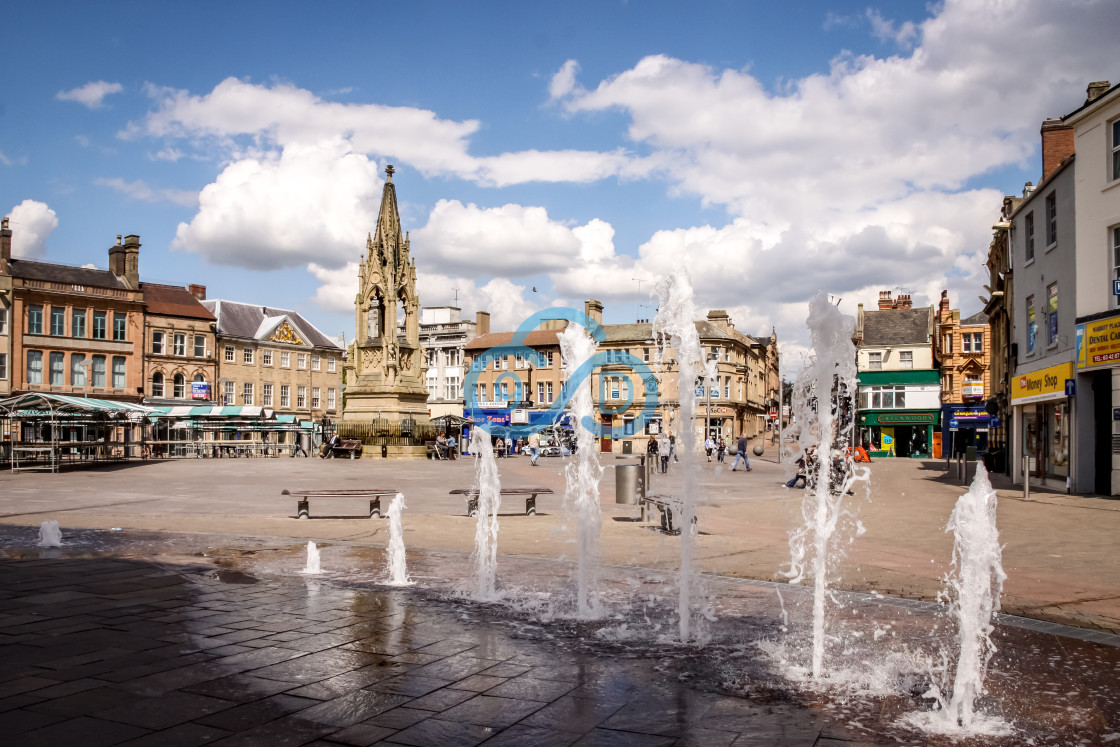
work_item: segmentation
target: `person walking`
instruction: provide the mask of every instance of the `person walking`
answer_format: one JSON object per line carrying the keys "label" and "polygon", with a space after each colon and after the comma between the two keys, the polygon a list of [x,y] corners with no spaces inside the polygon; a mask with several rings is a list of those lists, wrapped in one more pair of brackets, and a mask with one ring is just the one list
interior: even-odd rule
{"label": "person walking", "polygon": [[308,454],[303,446],[302,435],[296,432],[295,437],[295,444],[291,454],[292,458],[299,456],[308,457]]}
{"label": "person walking", "polygon": [[679,462],[676,451],[676,438],[674,432],[670,431],[668,436],[669,444],[669,454],[672,458],[674,462]]}
{"label": "person walking", "polygon": [[662,474],[667,473],[669,460],[671,452],[671,443],[667,435],[662,435],[658,442],[658,446],[661,463],[661,470]]}
{"label": "person walking", "polygon": [[528,440],[530,459],[531,466],[538,466],[537,460],[538,460],[540,452],[540,434],[535,432],[529,435]]}
{"label": "person walking", "polygon": [[717,461],[720,463],[725,463],[726,443],[725,439],[721,436],[719,439],[717,449]]}
{"label": "person walking", "polygon": [[740,460],[742,460],[745,468],[744,471],[753,471],[750,466],[747,452],[748,448],[746,434],[741,434],[737,442],[737,449],[736,458],[731,471],[736,471]]}
{"label": "person walking", "polygon": [[709,434],[705,442],[705,449],[707,457],[707,461],[710,463],[712,461],[712,457],[715,446],[714,441]]}

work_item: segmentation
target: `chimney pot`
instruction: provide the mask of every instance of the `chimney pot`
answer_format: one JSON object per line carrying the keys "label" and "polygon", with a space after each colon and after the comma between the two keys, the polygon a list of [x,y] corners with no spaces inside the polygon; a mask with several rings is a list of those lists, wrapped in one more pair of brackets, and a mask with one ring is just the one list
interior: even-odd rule
{"label": "chimney pot", "polygon": [[11,247],[12,231],[9,227],[9,218],[6,216],[0,220],[0,275],[4,275],[8,274],[8,265],[11,259]]}
{"label": "chimney pot", "polygon": [[1095,100],[1108,91],[1110,87],[1110,83],[1107,81],[1095,81],[1088,84],[1086,91],[1087,97],[1085,103],[1087,104]]}
{"label": "chimney pot", "polygon": [[197,300],[202,301],[206,300],[206,285],[190,284],[188,290]]}

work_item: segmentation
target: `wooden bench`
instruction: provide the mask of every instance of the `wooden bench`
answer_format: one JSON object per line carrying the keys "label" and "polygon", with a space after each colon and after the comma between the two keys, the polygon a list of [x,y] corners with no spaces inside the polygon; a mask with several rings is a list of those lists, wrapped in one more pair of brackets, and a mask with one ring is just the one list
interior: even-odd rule
{"label": "wooden bench", "polygon": [[297,497],[297,514],[299,519],[309,519],[309,498],[369,498],[369,518],[381,518],[382,514],[380,501],[382,496],[395,496],[399,491],[392,489],[336,489],[314,490],[292,490],[284,489],[280,495],[284,495]]}
{"label": "wooden bench", "polygon": [[[643,520],[648,520],[647,512],[651,506],[657,508],[660,513],[660,522],[661,530],[667,534],[680,534],[680,526],[675,526],[674,513],[679,517],[683,507],[682,501],[676,497],[663,495],[648,495],[639,499]],[[696,532],[697,518],[695,513],[692,518],[693,531]]]}
{"label": "wooden bench", "polygon": [[427,450],[427,458],[430,459],[442,460],[446,458],[437,446],[434,440],[430,441],[426,441],[425,446]]}
{"label": "wooden bench", "polygon": [[[529,488],[500,488],[500,495],[525,495],[525,515],[531,516],[536,514],[536,501],[537,495],[548,494],[553,494],[553,489],[538,487]],[[475,518],[478,514],[478,502],[479,490],[475,488],[462,488],[449,491],[450,494],[465,495],[467,502],[467,516]]]}
{"label": "wooden bench", "polygon": [[332,448],[330,453],[326,458],[335,458],[336,454],[348,453],[352,460],[360,457],[362,453],[363,447],[361,440],[357,439],[345,439],[340,441],[339,445]]}

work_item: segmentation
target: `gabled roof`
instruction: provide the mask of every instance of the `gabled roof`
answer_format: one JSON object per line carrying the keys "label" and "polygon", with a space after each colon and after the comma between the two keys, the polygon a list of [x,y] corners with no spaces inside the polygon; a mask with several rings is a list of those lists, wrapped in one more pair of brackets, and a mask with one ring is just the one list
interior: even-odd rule
{"label": "gabled roof", "polygon": [[929,344],[932,307],[909,309],[896,309],[864,312],[863,345],[871,346],[890,345],[914,345]]}
{"label": "gabled roof", "polygon": [[987,325],[989,321],[988,315],[981,311],[960,321],[960,326],[968,326]]}
{"label": "gabled roof", "polygon": [[9,271],[11,276],[25,279],[95,287],[128,290],[127,286],[118,277],[108,270],[54,264],[24,259],[13,259],[9,263]]}
{"label": "gabled roof", "polygon": [[215,321],[215,316],[208,310],[188,291],[184,287],[148,283],[141,283],[141,287],[147,312],[151,314],[200,319],[210,321]]}
{"label": "gabled roof", "polygon": [[[216,317],[219,336],[260,340],[285,320],[301,335],[303,342],[311,346],[331,349],[341,351],[339,346],[296,312],[289,310],[243,303],[219,299],[209,299],[200,303]],[[264,323],[269,319],[276,320],[270,326]]]}

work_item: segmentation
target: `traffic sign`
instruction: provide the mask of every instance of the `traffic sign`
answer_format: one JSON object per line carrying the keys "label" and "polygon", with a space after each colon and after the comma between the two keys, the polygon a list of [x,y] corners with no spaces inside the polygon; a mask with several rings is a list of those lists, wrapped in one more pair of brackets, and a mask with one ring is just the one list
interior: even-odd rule
{"label": "traffic sign", "polygon": [[1113,291],[1114,295],[1120,295],[1120,279],[1113,280]]}
{"label": "traffic sign", "polygon": [[955,430],[959,425],[959,420],[955,418],[951,418],[949,423],[950,427]]}
{"label": "traffic sign", "polygon": [[1075,379],[1065,379],[1065,395],[1069,397],[1075,396],[1076,392],[1076,383]]}

